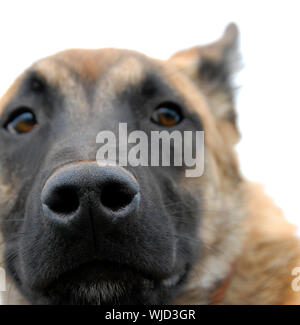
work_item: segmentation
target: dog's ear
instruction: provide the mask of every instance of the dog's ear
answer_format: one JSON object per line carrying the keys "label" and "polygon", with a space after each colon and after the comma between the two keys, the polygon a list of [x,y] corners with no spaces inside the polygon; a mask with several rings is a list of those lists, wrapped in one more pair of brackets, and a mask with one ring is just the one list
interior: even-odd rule
{"label": "dog's ear", "polygon": [[222,130],[228,134],[232,143],[238,142],[239,134],[236,125],[236,116],[234,95],[233,74],[240,68],[239,41],[239,34],[237,26],[232,22],[226,29],[222,37],[215,42],[208,45],[195,47],[181,51],[172,56],[169,60],[178,66],[180,70],[184,71],[197,85],[206,96],[211,110]]}

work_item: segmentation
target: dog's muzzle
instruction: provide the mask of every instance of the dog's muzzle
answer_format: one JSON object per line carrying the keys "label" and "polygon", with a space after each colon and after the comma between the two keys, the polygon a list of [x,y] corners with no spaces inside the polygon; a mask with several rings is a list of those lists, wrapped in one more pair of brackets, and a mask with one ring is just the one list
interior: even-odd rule
{"label": "dog's muzzle", "polygon": [[50,177],[45,184],[41,196],[41,200],[45,218],[55,226],[59,227],[66,225],[71,229],[83,221],[83,218],[97,218],[97,223],[101,223],[101,231],[112,228],[122,221],[134,216],[138,210],[140,199],[140,190],[139,185],[135,177],[128,171],[120,167],[111,167],[113,166],[99,167],[96,163],[88,162],[73,164],[61,168]]}

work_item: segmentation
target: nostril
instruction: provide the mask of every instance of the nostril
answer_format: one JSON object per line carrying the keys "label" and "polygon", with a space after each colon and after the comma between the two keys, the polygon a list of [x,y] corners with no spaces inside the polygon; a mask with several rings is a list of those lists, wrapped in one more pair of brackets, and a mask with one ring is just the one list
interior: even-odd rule
{"label": "nostril", "polygon": [[53,222],[65,225],[77,227],[85,218],[97,218],[91,223],[96,226],[100,222],[102,227],[117,224],[115,222],[137,216],[140,205],[141,198],[140,187],[138,182],[134,176],[121,168],[109,167],[100,167],[93,163],[80,163],[79,165],[63,167],[61,171],[56,171],[46,182],[42,190],[40,197],[44,216]]}
{"label": "nostril", "polygon": [[65,186],[66,187],[62,187],[55,189],[47,199],[45,203],[54,213],[61,214],[71,214],[78,210],[80,204],[79,200],[78,195],[75,189],[71,187]]}
{"label": "nostril", "polygon": [[124,184],[114,183],[110,183],[105,185],[102,189],[101,194],[101,198],[100,198],[102,205],[109,209],[113,211],[117,211],[122,209],[129,205],[131,203],[135,196],[136,192],[131,189],[131,188]]}

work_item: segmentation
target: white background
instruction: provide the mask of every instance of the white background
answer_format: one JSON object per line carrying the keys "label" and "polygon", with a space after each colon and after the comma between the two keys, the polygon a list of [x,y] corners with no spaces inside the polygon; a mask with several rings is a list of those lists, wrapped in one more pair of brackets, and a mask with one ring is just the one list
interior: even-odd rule
{"label": "white background", "polygon": [[180,49],[212,41],[219,37],[228,23],[232,21],[238,23],[241,33],[241,50],[244,60],[244,69],[239,75],[237,81],[242,87],[238,93],[237,102],[242,140],[238,146],[242,170],[245,176],[266,185],[266,190],[284,210],[289,220],[300,225],[299,204],[299,168],[300,164],[298,139],[300,134],[299,120],[300,29],[300,1],[271,1],[263,0],[215,1],[211,0],[183,1],[168,0],[134,1],[127,0],[91,1],[56,1],[10,0],[0,2],[0,93],[3,94],[15,77],[35,60],[67,48],[88,48],[113,47],[134,49],[155,57],[163,59]]}

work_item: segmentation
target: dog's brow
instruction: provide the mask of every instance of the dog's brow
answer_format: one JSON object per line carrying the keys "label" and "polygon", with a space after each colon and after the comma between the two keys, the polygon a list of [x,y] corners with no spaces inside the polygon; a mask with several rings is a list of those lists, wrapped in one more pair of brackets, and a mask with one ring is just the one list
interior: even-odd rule
{"label": "dog's brow", "polygon": [[33,67],[31,71],[32,74],[38,76],[38,78],[50,85],[61,87],[64,85],[69,85],[74,82],[74,74],[71,70],[65,63],[60,60],[56,59],[45,59],[36,63]]}
{"label": "dog's brow", "polygon": [[144,67],[141,61],[134,56],[122,56],[118,61],[113,64],[111,68],[106,75],[107,86],[107,92],[110,93],[120,94],[124,91],[130,86],[138,85],[144,77]]}
{"label": "dog's brow", "polygon": [[145,78],[141,84],[141,92],[143,96],[147,97],[151,97],[156,94],[158,93],[161,88],[162,84],[162,82],[159,76],[158,76],[153,73],[147,73],[145,77]]}
{"label": "dog's brow", "polygon": [[180,97],[176,93],[176,91],[165,82],[163,76],[160,75],[158,71],[150,71],[145,70],[143,77],[138,83],[130,84],[118,95],[122,98],[129,98],[139,100],[151,99],[157,96],[166,97],[164,96],[169,96],[175,99]]}

